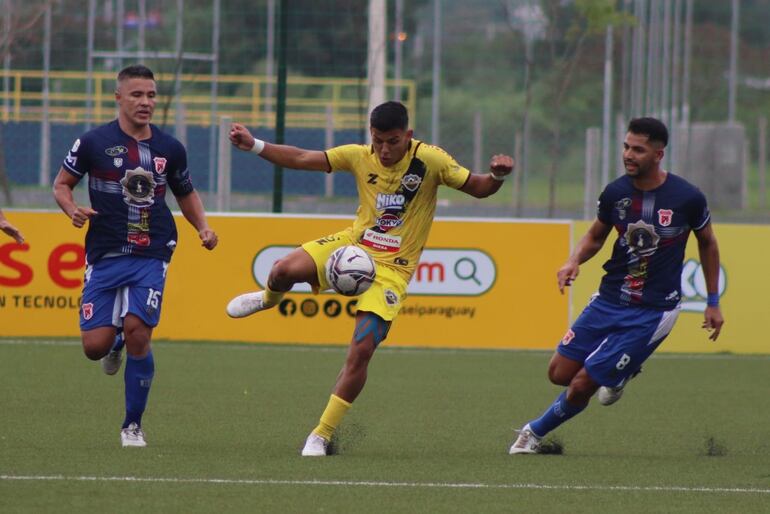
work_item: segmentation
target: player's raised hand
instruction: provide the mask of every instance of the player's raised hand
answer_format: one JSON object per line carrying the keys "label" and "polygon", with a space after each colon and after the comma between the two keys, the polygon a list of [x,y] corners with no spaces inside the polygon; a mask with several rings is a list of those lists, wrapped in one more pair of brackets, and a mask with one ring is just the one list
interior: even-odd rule
{"label": "player's raised hand", "polygon": [[202,246],[209,250],[213,249],[217,246],[218,242],[218,236],[212,229],[208,228],[201,229],[198,234],[202,242]]}
{"label": "player's raised hand", "polygon": [[710,332],[709,340],[716,341],[720,334],[722,325],[725,323],[722,315],[721,310],[718,306],[707,306],[704,312],[704,321],[701,327]]}
{"label": "player's raised hand", "polygon": [[24,238],[18,229],[9,222],[6,219],[0,220],[0,230],[6,234],[14,239],[18,244],[22,244],[24,242]]}
{"label": "player's raised hand", "polygon": [[89,219],[94,216],[99,214],[96,211],[89,207],[78,206],[71,216],[72,222],[73,225],[78,228],[82,228]]}
{"label": "player's raised hand", "polygon": [[241,150],[248,151],[255,145],[255,139],[250,132],[244,125],[237,123],[232,123],[229,134],[229,138],[232,144]]}
{"label": "player's raised hand", "polygon": [[502,154],[496,154],[491,158],[490,163],[490,170],[494,175],[499,176],[504,176],[509,174],[513,171],[514,165],[514,160],[510,156]]}
{"label": "player's raised hand", "polygon": [[557,272],[558,287],[561,294],[564,294],[564,288],[570,286],[577,277],[579,273],[579,265],[572,260],[568,260]]}

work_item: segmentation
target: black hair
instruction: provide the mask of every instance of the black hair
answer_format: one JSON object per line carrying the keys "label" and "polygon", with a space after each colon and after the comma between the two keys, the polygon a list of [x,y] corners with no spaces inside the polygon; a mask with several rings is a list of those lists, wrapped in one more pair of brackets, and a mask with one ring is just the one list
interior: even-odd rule
{"label": "black hair", "polygon": [[663,147],[667,146],[669,136],[668,131],[664,123],[655,118],[649,117],[641,117],[639,118],[635,118],[630,121],[628,127],[628,132],[639,135],[645,135],[648,137],[648,141],[662,143]]}
{"label": "black hair", "polygon": [[375,107],[372,111],[370,117],[370,123],[371,127],[380,131],[385,132],[396,129],[407,130],[409,122],[407,108],[399,102],[389,101]]}
{"label": "black hair", "polygon": [[146,79],[155,80],[153,72],[147,67],[143,65],[138,64],[134,65],[131,65],[124,68],[120,71],[117,77],[118,83],[128,78],[142,78]]}

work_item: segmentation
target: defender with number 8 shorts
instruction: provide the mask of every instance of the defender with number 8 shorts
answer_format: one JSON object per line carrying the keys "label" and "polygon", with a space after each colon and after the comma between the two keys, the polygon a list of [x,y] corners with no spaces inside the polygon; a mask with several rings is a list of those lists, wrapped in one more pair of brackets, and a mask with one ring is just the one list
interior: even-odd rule
{"label": "defender with number 8 shorts", "polygon": [[608,185],[600,196],[596,220],[557,274],[558,286],[561,292],[577,278],[580,265],[599,252],[613,227],[618,234],[611,257],[604,265],[605,272],[599,290],[559,343],[549,365],[548,375],[551,382],[567,388],[540,417],[525,423],[509,450],[510,454],[540,453],[544,436],[585,409],[596,391],[601,404],[610,405],[619,399],[628,381],[640,372],[642,365],[671,332],[679,313],[681,279],[685,249],[691,231],[695,234],[709,294],[702,327],[713,331],[709,339],[716,340],[723,324],[718,295],[719,253],[705,197],[698,189],[681,178],[660,168],[669,133],[663,123],[653,118],[638,118],[630,121],[625,139],[623,156],[626,174]]}

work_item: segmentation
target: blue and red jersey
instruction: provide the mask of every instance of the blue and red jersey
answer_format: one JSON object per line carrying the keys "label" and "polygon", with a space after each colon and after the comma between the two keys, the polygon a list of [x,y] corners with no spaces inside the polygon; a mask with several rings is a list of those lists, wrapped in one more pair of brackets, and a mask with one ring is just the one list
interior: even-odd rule
{"label": "blue and red jersey", "polygon": [[91,206],[98,214],[90,219],[85,245],[88,262],[92,264],[106,255],[127,254],[161,259],[168,262],[177,244],[177,230],[173,217],[165,199],[167,185],[177,197],[185,196],[194,190],[187,167],[186,149],[178,140],[150,125],[152,135],[150,139],[139,141],[123,132],[116,120],[87,132],[76,141],[63,162],[64,169],[80,180],[87,174]]}
{"label": "blue and red jersey", "polygon": [[686,245],[691,230],[699,231],[710,223],[710,214],[705,197],[701,191],[680,177],[668,172],[665,182],[656,189],[649,191],[637,190],[628,176],[623,176],[607,185],[599,199],[597,216],[600,222],[614,227],[618,235],[611,257],[603,266],[606,273],[601,282],[599,294],[606,301],[622,305],[637,305],[662,310],[673,309],[681,300],[681,277]]}

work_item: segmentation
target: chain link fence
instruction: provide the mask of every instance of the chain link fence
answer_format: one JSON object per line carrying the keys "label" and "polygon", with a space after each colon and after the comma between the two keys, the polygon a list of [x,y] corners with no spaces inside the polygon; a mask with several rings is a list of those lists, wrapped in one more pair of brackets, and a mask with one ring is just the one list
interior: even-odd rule
{"label": "chain link fence", "polygon": [[[510,153],[518,159],[516,172],[496,196],[479,202],[453,190],[442,190],[438,212],[445,215],[592,218],[595,198],[602,185],[622,171],[620,155],[627,120],[638,115],[657,115],[671,127],[672,138],[665,167],[696,182],[710,196],[718,221],[767,221],[766,159],[767,115],[770,111],[770,32],[770,1],[634,0],[173,0],[2,0],[0,51],[0,187],[3,206],[55,208],[49,186],[72,142],[85,130],[115,117],[113,90],[116,72],[127,63],[144,62],[157,73],[160,96],[153,122],[185,142],[194,181],[209,209],[273,211],[275,170],[268,162],[218,143],[222,118],[246,123],[262,139],[274,141],[278,104],[277,77],[281,66],[286,66],[285,143],[314,149],[368,141],[367,116],[372,91],[379,87],[386,99],[400,99],[409,107],[416,138],[442,146],[467,167],[483,172],[492,153]],[[283,212],[353,213],[357,202],[352,177],[284,170],[281,195]],[[226,202],[216,197],[221,163],[230,163],[229,195]],[[384,73],[374,73],[378,61],[384,64]],[[281,44],[281,26],[285,27],[285,46]]]}

